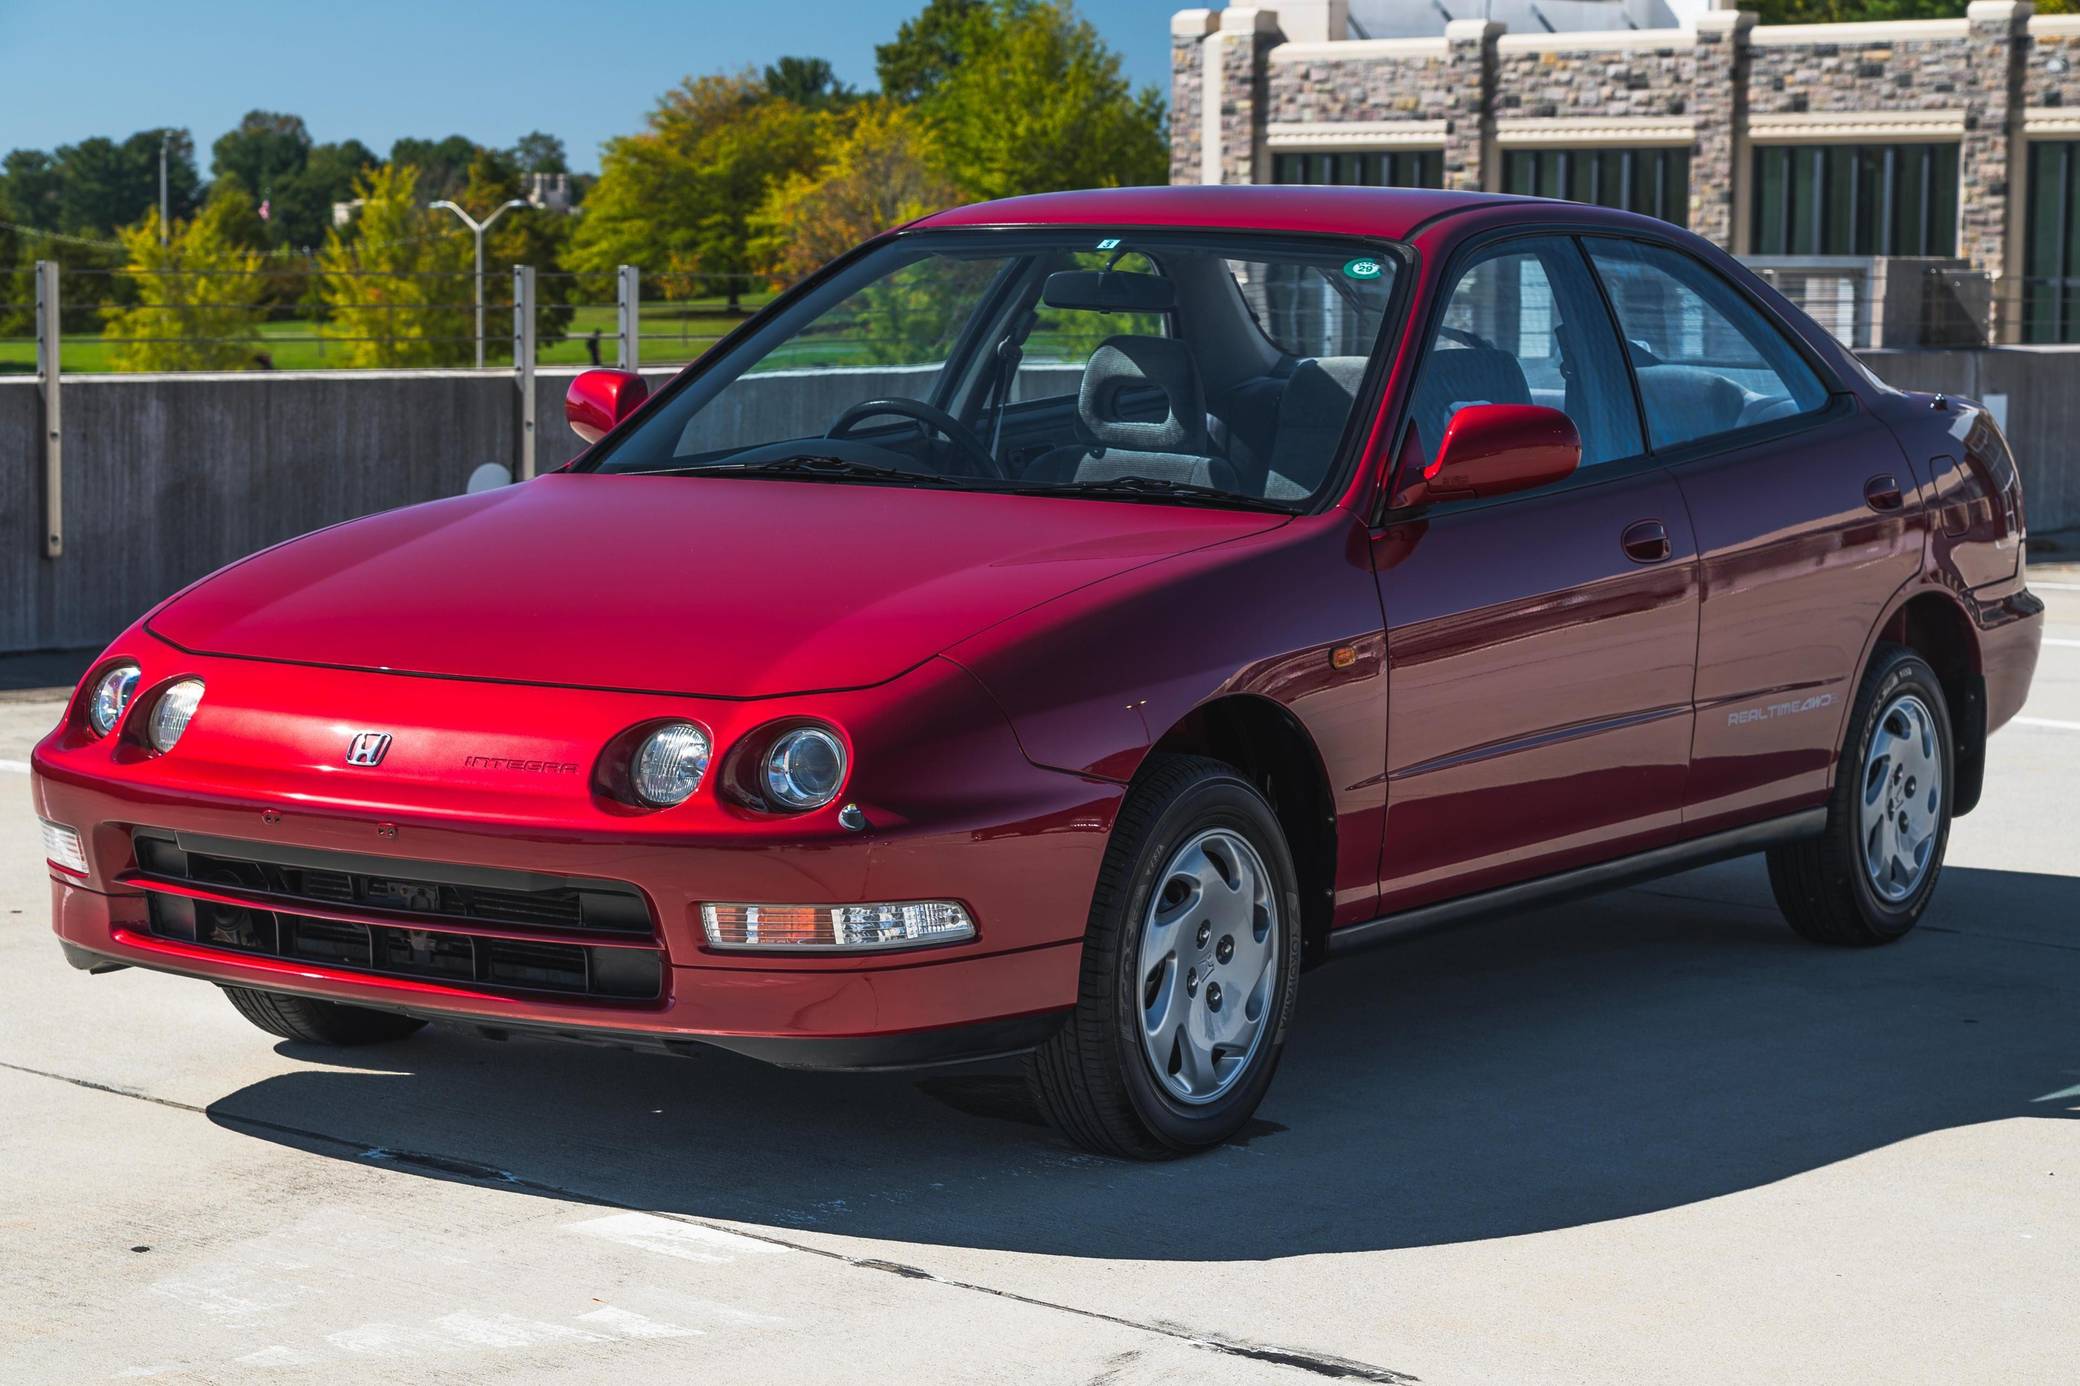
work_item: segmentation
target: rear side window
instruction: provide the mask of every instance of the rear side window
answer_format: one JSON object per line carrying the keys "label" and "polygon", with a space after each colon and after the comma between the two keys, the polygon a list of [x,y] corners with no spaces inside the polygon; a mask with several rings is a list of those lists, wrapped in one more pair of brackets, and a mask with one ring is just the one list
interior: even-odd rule
{"label": "rear side window", "polygon": [[1785,337],[1718,273],[1674,250],[1641,242],[1591,238],[1585,243],[1613,304],[1638,384],[1652,446],[1662,448],[1816,410],[1827,400],[1827,388]]}

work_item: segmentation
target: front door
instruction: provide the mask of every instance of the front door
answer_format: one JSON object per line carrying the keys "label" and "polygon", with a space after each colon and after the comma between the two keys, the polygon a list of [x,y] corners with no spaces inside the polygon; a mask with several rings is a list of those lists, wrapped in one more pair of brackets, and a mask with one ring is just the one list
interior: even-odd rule
{"label": "front door", "polygon": [[1453,410],[1470,403],[1539,403],[1566,410],[1584,439],[1582,468],[1551,487],[1493,499],[1433,505],[1385,525],[1374,548],[1391,665],[1383,912],[1511,883],[1659,845],[1678,833],[1690,747],[1698,608],[1697,553],[1680,491],[1669,473],[1648,458],[1616,335],[1579,244],[1567,237],[1508,240],[1479,251],[1460,273],[1414,386],[1410,414],[1419,449],[1433,448]]}

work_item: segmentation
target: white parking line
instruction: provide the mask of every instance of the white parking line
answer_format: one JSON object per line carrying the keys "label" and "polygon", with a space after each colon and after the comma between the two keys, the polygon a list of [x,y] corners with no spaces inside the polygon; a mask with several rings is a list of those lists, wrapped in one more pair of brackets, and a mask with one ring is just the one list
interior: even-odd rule
{"label": "white parking line", "polygon": [[2032,581],[2027,584],[2031,589],[2037,589],[2074,592],[2080,592],[2080,583],[2072,583],[2048,581]]}
{"label": "white parking line", "polygon": [[2080,721],[2069,721],[2023,716],[2018,716],[2013,719],[2014,724],[2036,728],[2080,732]]}
{"label": "white parking line", "polygon": [[29,763],[10,759],[0,759],[0,771],[8,771],[26,774],[32,769]]}
{"label": "white parking line", "polygon": [[2080,639],[2045,637],[2043,643],[2048,646],[2080,648]]}

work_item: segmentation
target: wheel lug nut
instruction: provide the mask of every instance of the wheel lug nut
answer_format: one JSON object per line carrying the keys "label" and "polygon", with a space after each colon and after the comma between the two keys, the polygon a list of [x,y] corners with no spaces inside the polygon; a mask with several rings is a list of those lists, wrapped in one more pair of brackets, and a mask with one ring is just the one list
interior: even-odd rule
{"label": "wheel lug nut", "polygon": [[1188,996],[1196,995],[1198,987],[1198,977],[1195,969],[1188,972],[1186,979],[1186,990]]}
{"label": "wheel lug nut", "polygon": [[1221,1004],[1222,994],[1220,985],[1216,982],[1208,985],[1206,998],[1208,1006],[1212,1009],[1218,1010]]}
{"label": "wheel lug nut", "polygon": [[1210,923],[1202,922],[1197,932],[1196,939],[1197,944],[1202,947],[1206,944],[1210,936]]}
{"label": "wheel lug nut", "polygon": [[1234,952],[1234,941],[1232,936],[1224,936],[1217,946],[1215,955],[1218,962],[1224,964],[1228,963],[1232,959]]}

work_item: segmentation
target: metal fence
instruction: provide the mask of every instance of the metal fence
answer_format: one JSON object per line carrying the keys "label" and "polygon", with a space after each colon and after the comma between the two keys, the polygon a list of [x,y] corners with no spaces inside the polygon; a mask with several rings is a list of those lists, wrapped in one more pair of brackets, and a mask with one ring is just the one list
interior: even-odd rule
{"label": "metal fence", "polygon": [[[0,375],[36,372],[54,341],[58,368],[71,373],[511,366],[513,345],[505,321],[514,306],[512,271],[423,271],[327,270],[310,263],[243,269],[163,270],[55,267],[56,287],[48,290],[45,261],[30,269],[0,270]],[[536,362],[542,365],[682,364],[698,356],[775,291],[772,282],[759,276],[652,272],[625,266],[601,272],[536,269]],[[38,314],[39,284],[58,302],[54,320]]]}

